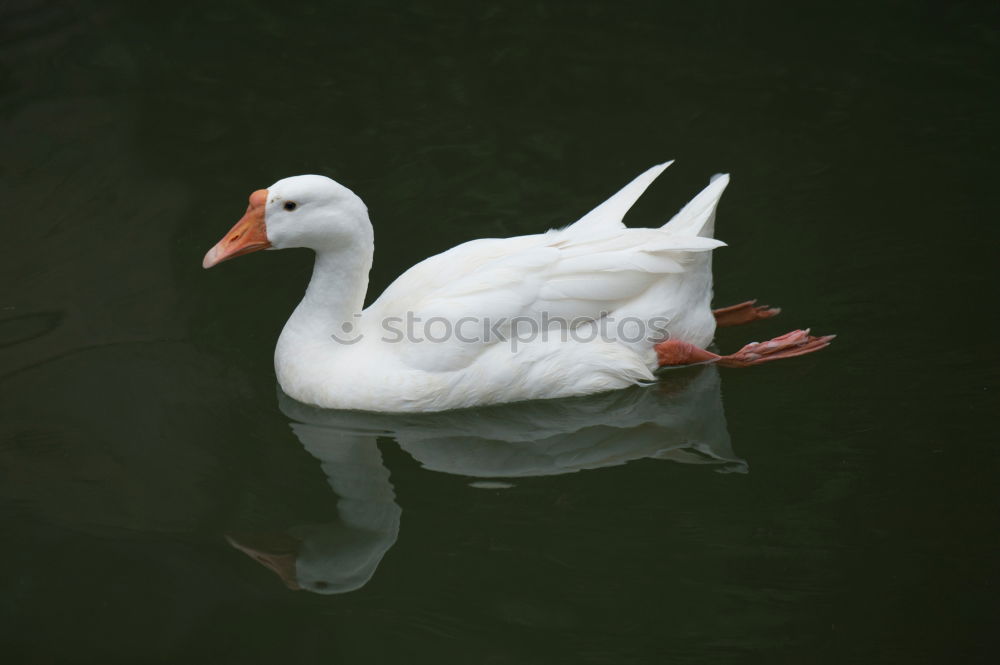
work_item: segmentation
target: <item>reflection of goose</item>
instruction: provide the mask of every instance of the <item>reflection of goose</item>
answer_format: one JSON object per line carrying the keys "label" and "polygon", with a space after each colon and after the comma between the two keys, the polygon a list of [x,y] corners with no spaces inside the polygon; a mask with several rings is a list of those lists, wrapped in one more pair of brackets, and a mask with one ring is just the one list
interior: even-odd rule
{"label": "reflection of goose", "polygon": [[685,463],[719,465],[721,471],[745,472],[747,464],[732,453],[722,407],[719,378],[716,368],[706,367],[669,375],[673,383],[591,396],[421,415],[391,415],[362,412],[324,410],[300,403],[279,392],[280,409],[293,420],[292,429],[305,448],[319,460],[338,498],[338,523],[293,527],[279,537],[231,536],[231,543],[278,573],[290,588],[303,588],[321,593],[339,593],[359,588],[371,577],[384,554],[395,542],[401,513],[376,444],[377,436],[391,436],[427,469],[480,478],[508,478],[554,475],[618,465],[645,457]]}
{"label": "reflection of goose", "polygon": [[232,544],[276,572],[289,587],[329,594],[348,592],[361,587],[370,579],[384,554],[396,541],[401,510],[396,503],[388,472],[383,464],[374,437],[307,423],[292,423],[292,429],[306,449],[319,460],[331,487],[338,496],[338,522],[298,526],[278,535],[232,534],[228,537]]}

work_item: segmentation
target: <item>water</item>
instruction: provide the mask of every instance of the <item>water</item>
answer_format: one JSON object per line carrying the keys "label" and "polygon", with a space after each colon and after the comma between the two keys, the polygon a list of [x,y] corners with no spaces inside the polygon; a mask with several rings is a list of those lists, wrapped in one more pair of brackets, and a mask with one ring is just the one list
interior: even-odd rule
{"label": "water", "polygon": [[[996,359],[990,325],[995,299],[998,11],[975,3],[823,3],[804,8],[756,3],[545,3],[468,7],[465,3],[324,5],[310,10],[243,1],[191,7],[166,4],[20,2],[3,6],[0,82],[3,224],[0,306],[0,521],[0,646],[7,662],[359,662],[500,663],[989,662],[995,658],[997,520]],[[682,372],[646,392],[420,421],[337,422],[296,408],[275,392],[271,355],[275,338],[309,277],[309,256],[300,250],[251,256],[204,273],[200,257],[240,215],[249,192],[290,174],[319,171],[352,186],[374,211],[377,247],[371,294],[419,259],[474,237],[532,233],[573,220],[644,168],[670,157],[678,160],[627,218],[634,226],[660,223],[720,170],[734,175],[719,212],[715,294],[721,306],[756,296],[785,309],[778,319],[719,332],[724,351],[804,325],[841,336],[823,353],[754,369]],[[290,591],[278,573],[296,556],[313,562],[312,590]]]}

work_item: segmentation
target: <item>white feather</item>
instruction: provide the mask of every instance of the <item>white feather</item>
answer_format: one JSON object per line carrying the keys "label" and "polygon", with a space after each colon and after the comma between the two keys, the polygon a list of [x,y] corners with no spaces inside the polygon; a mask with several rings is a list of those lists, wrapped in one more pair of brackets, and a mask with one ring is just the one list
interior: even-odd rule
{"label": "white feather", "polygon": [[[716,178],[661,229],[628,229],[621,219],[651,182],[668,166],[669,162],[650,168],[573,225],[538,235],[470,241],[407,269],[360,317],[361,341],[348,345],[328,343],[329,329],[349,312],[318,311],[323,301],[334,311],[342,301],[327,295],[325,289],[350,289],[341,273],[336,281],[319,268],[328,261],[321,251],[310,290],[283,333],[275,358],[281,386],[294,398],[321,406],[386,411],[428,411],[517,400],[585,394],[651,380],[655,362],[650,339],[622,339],[616,334],[584,342],[562,334],[521,339],[525,330],[547,328],[554,332],[596,332],[600,325],[630,317],[644,320],[669,319],[668,332],[702,347],[712,341],[715,323],[711,311],[711,250],[724,245],[711,237],[717,203],[728,182],[728,175]],[[386,342],[386,322],[408,320],[434,321],[439,333],[466,325],[462,340],[453,334],[437,342],[406,338]],[[488,322],[502,335],[469,340],[468,329],[482,334]],[[343,270],[342,263],[331,259],[329,272]]]}

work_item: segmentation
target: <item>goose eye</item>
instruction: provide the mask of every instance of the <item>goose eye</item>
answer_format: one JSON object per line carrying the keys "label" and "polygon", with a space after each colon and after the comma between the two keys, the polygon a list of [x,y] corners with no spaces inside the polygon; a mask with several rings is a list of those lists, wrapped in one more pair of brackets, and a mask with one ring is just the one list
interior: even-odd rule
{"label": "goose eye", "polygon": [[285,210],[289,211],[293,211],[297,208],[297,204],[293,201],[288,201],[283,206]]}

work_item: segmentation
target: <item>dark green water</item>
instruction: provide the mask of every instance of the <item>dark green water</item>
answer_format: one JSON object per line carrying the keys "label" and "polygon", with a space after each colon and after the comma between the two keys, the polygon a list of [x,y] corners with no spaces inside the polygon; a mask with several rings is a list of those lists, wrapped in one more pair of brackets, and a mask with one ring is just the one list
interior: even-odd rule
{"label": "dark green water", "polygon": [[[317,3],[313,8],[245,1],[196,5],[13,0],[1,7],[0,282],[0,656],[8,663],[995,663],[997,608],[997,361],[995,347],[1000,11],[988,3],[527,3],[520,5]],[[777,319],[719,333],[725,351],[802,326],[841,337],[821,354],[752,369],[675,373],[661,389],[508,413],[524,437],[584,410],[596,421],[586,432],[536,444],[484,441],[490,412],[443,423],[363,423],[364,435],[330,422],[292,428],[276,397],[271,358],[275,338],[309,278],[309,255],[298,251],[250,256],[205,273],[200,257],[242,213],[248,193],[290,174],[317,171],[357,190],[374,214],[377,250],[371,290],[375,295],[408,265],[469,238],[534,233],[573,220],[644,168],[670,157],[678,160],[627,218],[634,226],[661,223],[720,170],[734,177],[719,212],[715,296],[721,306],[756,296],[785,309]],[[226,536],[278,556],[305,548],[327,579],[323,594],[288,590],[276,574],[232,546]],[[344,516],[356,494],[365,517],[379,528],[351,528]]]}

